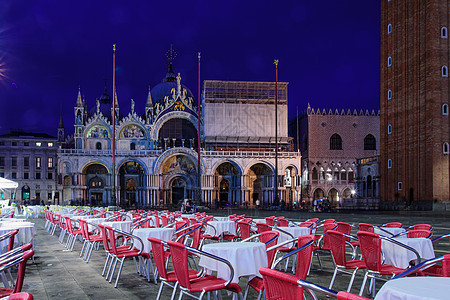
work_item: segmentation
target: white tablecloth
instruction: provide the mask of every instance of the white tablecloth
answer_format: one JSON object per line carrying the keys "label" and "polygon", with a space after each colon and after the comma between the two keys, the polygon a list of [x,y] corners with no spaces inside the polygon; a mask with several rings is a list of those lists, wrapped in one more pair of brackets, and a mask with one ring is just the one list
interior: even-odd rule
{"label": "white tablecloth", "polygon": [[[255,242],[246,242],[242,243],[238,242],[224,242],[222,243],[216,243],[204,245],[202,249],[204,251],[228,260],[234,268],[234,276],[232,282],[238,283],[241,276],[261,276],[259,272],[259,267],[268,267],[266,248],[263,243]],[[205,268],[209,271],[217,271],[217,277],[226,280],[228,280],[230,276],[230,272],[227,265],[207,257],[201,256],[199,261],[199,265]]]}
{"label": "white tablecloth", "polygon": [[382,230],[380,229],[376,227],[375,226],[374,231],[376,233],[385,236],[390,237],[392,236],[385,232],[383,230],[390,232],[391,233],[394,235],[396,235],[402,233],[406,231],[404,228],[398,228],[382,227]]}
{"label": "white tablecloth", "polygon": [[[279,229],[287,232],[293,235],[293,238],[298,238],[299,236],[306,235],[310,234],[310,228],[304,227],[279,227]],[[292,237],[283,232],[279,231],[278,244],[279,244],[285,241],[292,239]],[[294,245],[292,244],[287,244],[286,247],[291,247]],[[273,229],[276,230],[276,229],[277,228]]]}
{"label": "white tablecloth", "polygon": [[376,295],[375,300],[425,300],[450,299],[449,291],[450,291],[450,277],[409,277],[387,281]]}
{"label": "white tablecloth", "polygon": [[214,221],[230,221],[230,218],[228,217],[214,217]]}
{"label": "white tablecloth", "polygon": [[[1,222],[0,229],[0,235],[6,234],[15,229],[19,229],[19,231],[15,237],[15,246],[21,245],[29,243],[32,243],[34,237],[36,233],[35,223],[25,222]],[[0,243],[0,250],[2,253],[7,250],[7,245],[8,247],[9,239]]]}
{"label": "white tablecloth", "polygon": [[264,223],[265,225],[266,221],[265,219],[253,219],[253,221],[255,224],[258,223]]}
{"label": "white tablecloth", "polygon": [[[393,265],[400,268],[407,268],[409,265],[409,261],[416,259],[416,255],[413,252],[406,249],[391,242],[386,241],[382,240],[382,250],[385,257],[385,263]],[[419,254],[422,260],[427,260],[435,257],[434,251],[432,243],[430,239],[422,238],[411,238],[402,237],[394,239],[415,249]]]}
{"label": "white tablecloth", "polygon": [[[164,241],[171,240],[172,240],[173,237],[175,233],[175,229],[173,228],[138,228],[133,231],[133,235],[135,235],[139,237],[142,241],[144,245],[144,249],[143,252],[150,253],[151,249],[151,245],[150,241],[148,241],[147,237],[153,237]],[[136,241],[135,243],[135,247],[140,250],[141,246],[140,242]]]}
{"label": "white tablecloth", "polygon": [[99,229],[95,226],[90,224],[101,224],[105,222],[106,220],[106,218],[91,218],[89,219],[85,219],[88,224],[88,230],[91,232],[97,229]]}
{"label": "white tablecloth", "polygon": [[131,230],[132,221],[117,221],[115,222],[104,222],[101,224],[108,226],[110,226],[114,228],[119,229],[130,234]]}
{"label": "white tablecloth", "polygon": [[236,233],[236,226],[234,221],[209,221],[208,224],[213,226],[217,229],[215,233],[214,230],[211,226],[206,226],[206,230],[205,232],[206,234],[220,236],[221,234],[226,232],[235,235]]}

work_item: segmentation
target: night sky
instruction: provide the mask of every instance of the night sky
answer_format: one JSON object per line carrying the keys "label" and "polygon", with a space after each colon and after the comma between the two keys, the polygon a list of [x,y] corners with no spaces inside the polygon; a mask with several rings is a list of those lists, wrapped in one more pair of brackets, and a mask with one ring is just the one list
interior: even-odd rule
{"label": "night sky", "polygon": [[197,96],[197,52],[201,52],[201,80],[275,81],[274,59],[279,59],[279,81],[289,82],[288,91],[289,117],[306,109],[308,102],[315,108],[379,109],[379,69],[380,3],[376,0],[329,0],[255,1],[251,0],[203,1],[123,1],[0,0],[0,133],[7,133],[11,128],[57,135],[57,127],[61,108],[67,135],[73,133],[74,109],[79,85],[89,107],[95,107],[95,100],[103,94],[106,76],[108,93],[112,95],[112,44],[117,44],[116,59],[116,82],[119,106],[123,114],[130,112],[130,98],[134,99],[137,113],[143,114],[149,86],[153,87],[161,81],[167,70],[166,54],[172,44],[177,56],[174,62],[174,72],[181,72],[182,82]]}

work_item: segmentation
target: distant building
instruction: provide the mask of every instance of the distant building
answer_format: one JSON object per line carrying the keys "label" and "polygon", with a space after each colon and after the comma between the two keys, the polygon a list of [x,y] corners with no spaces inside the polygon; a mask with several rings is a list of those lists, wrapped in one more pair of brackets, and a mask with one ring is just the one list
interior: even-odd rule
{"label": "distant building", "polygon": [[298,147],[302,155],[302,175],[303,183],[302,200],[306,205],[313,206],[314,200],[328,198],[332,207],[342,207],[341,199],[356,197],[362,192],[356,188],[355,183],[357,168],[356,164],[358,158],[377,156],[379,152],[379,112],[372,111],[328,110],[313,109],[308,105],[307,111],[290,123],[290,134],[296,137]]}
{"label": "distant building", "polygon": [[380,161],[379,156],[373,156],[364,158],[357,159],[356,164],[357,168],[355,184],[357,193],[352,198],[344,200],[343,206],[344,208],[363,209],[372,209],[374,210],[379,209],[380,195]]}
{"label": "distant building", "polygon": [[393,1],[381,1],[381,84],[380,88],[381,126],[381,198],[383,207],[388,208],[432,209],[441,210],[450,210],[449,146],[450,140],[449,99],[449,69],[450,65],[449,38],[449,1],[426,0],[422,1],[397,0]]}
{"label": "distant building", "polygon": [[[0,135],[0,176],[18,182],[19,185],[14,199],[20,203],[31,200],[40,202],[41,199],[44,203],[53,202],[59,198],[56,188],[57,152],[57,138],[46,134],[25,132],[16,130],[6,134]],[[5,197],[2,190],[0,192],[0,200]]]}
{"label": "distant building", "polygon": [[[201,158],[200,164],[202,205],[213,207],[228,205],[253,205],[259,199],[262,205],[271,205],[274,201],[275,147],[275,82],[204,81],[202,91],[202,115],[199,129],[196,100],[190,90],[182,84],[181,76],[173,71],[172,61],[169,56],[169,67],[163,81],[149,90],[143,113],[137,113],[138,107],[131,99],[131,109],[126,115],[116,96],[116,141],[115,170],[112,169],[112,101],[106,90],[93,108],[89,108],[79,90],[74,111],[75,118],[73,144],[63,144],[58,154],[59,175],[58,186],[65,202],[74,201],[95,205],[112,205],[113,179],[115,175],[117,200],[120,205],[178,207],[184,198],[195,199],[198,189],[198,165],[197,161],[198,129],[201,137]],[[287,129],[287,83],[278,83],[278,121],[279,152],[278,166],[279,198],[287,204],[298,200],[300,190],[299,170],[300,166],[300,153],[289,151],[290,141]]]}

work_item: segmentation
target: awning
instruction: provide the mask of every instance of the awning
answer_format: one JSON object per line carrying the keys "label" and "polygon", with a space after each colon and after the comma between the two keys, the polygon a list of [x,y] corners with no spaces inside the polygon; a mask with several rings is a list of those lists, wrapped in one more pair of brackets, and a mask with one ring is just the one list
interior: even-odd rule
{"label": "awning", "polygon": [[18,187],[18,183],[11,180],[10,180],[0,177],[0,189],[16,189]]}

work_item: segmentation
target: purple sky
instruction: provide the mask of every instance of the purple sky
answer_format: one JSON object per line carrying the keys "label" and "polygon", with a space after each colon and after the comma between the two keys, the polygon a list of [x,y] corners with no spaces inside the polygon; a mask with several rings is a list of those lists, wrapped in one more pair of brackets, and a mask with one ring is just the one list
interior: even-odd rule
{"label": "purple sky", "polygon": [[275,81],[273,59],[279,59],[279,81],[288,81],[289,116],[295,115],[297,107],[301,111],[310,103],[313,108],[379,109],[379,67],[380,1],[334,0],[312,1],[252,1],[210,1],[102,1],[82,0],[72,1],[50,0],[1,0],[0,5],[0,133],[8,132],[10,128],[49,133],[56,136],[61,106],[67,134],[73,132],[74,108],[79,85],[89,107],[95,106],[95,99],[103,95],[105,75],[108,79],[108,94],[112,94],[112,44],[117,43],[116,62],[116,81],[119,104],[122,112],[127,114],[130,110],[130,98],[134,99],[137,113],[143,113],[149,85],[153,87],[161,81],[167,69],[166,53],[172,43],[177,55],[174,64],[174,72],[181,72],[182,80],[197,97],[197,52],[202,52],[201,79],[260,81]]}

